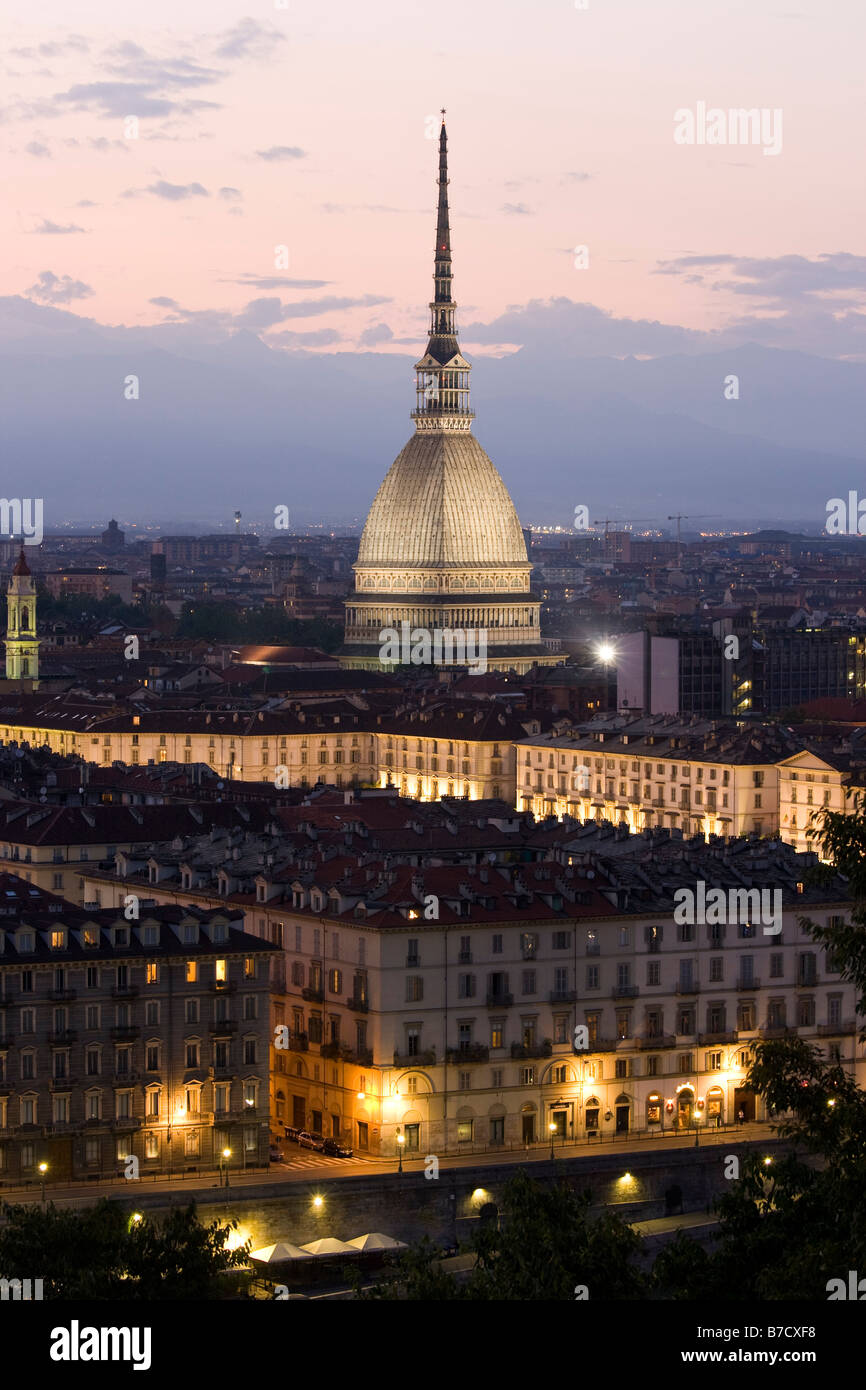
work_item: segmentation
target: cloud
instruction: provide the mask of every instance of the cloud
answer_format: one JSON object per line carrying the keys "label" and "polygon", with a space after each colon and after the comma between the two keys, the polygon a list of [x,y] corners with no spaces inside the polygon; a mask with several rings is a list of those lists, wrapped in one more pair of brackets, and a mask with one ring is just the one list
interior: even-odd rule
{"label": "cloud", "polygon": [[592,179],[594,175],[585,171],[566,171],[564,175],[565,179],[578,182],[584,182]]}
{"label": "cloud", "polygon": [[[738,257],[728,254],[686,256],[670,261],[660,262],[654,273],[684,276],[688,282],[704,284],[710,288],[763,299],[774,308],[786,308],[812,300],[826,302],[829,296],[837,304],[862,306],[866,301],[866,256],[838,252],[820,254],[813,258],[799,255],[759,258]],[[717,271],[725,271],[721,279]]]}
{"label": "cloud", "polygon": [[244,274],[228,283],[252,286],[261,290],[276,289],[316,289],[326,287],[330,282],[325,280],[303,279],[295,279],[285,276],[260,276],[252,274]]}
{"label": "cloud", "polygon": [[63,225],[55,223],[45,218],[42,223],[32,230],[34,234],[53,235],[63,235],[77,233],[85,233],[85,229],[73,223]]}
{"label": "cloud", "polygon": [[367,328],[360,336],[359,341],[362,346],[374,346],[380,343],[392,340],[394,335],[391,329],[384,322],[380,322]]}
{"label": "cloud", "polygon": [[547,352],[553,350],[580,357],[645,355],[649,356],[706,349],[717,344],[710,334],[653,321],[614,317],[611,313],[586,302],[575,302],[565,296],[546,300],[532,300],[524,305],[514,305],[489,323],[471,323],[461,333],[463,341],[500,346],[512,344]]}
{"label": "cloud", "polygon": [[152,86],[148,84],[120,82],[95,82],[74,85],[66,91],[56,94],[55,101],[68,106],[75,110],[91,110],[104,117],[123,118],[131,114],[142,117],[166,116],[177,109],[177,103],[167,99],[154,96]]}
{"label": "cloud", "polygon": [[52,158],[51,153],[47,146],[35,140],[28,143],[25,147],[25,152],[35,157],[43,157]]}
{"label": "cloud", "polygon": [[95,291],[83,281],[75,280],[68,276],[59,277],[50,271],[43,271],[39,275],[36,283],[28,288],[25,292],[30,298],[52,305],[64,304],[92,296]]}
{"label": "cloud", "polygon": [[506,214],[511,215],[532,215],[530,209],[523,203],[506,203],[502,205],[501,211]]}
{"label": "cloud", "polygon": [[[193,197],[206,197],[210,196],[207,190],[200,184],[196,182],[184,185],[180,184],[173,184],[164,180],[159,180],[154,184],[150,185],[140,192],[149,193],[161,199],[169,201],[181,201]],[[128,190],[123,196],[136,196],[136,190]]]}
{"label": "cloud", "polygon": [[263,59],[268,57],[282,44],[286,42],[286,36],[273,26],[263,26],[250,16],[241,19],[223,35],[219,44],[214,51],[216,57],[226,59]]}
{"label": "cloud", "polygon": [[75,206],[83,208],[90,208],[99,206],[101,205],[89,199],[85,199],[78,202]]}
{"label": "cloud", "polygon": [[290,348],[305,348],[329,346],[344,340],[339,332],[332,328],[327,328],[305,332],[286,331],[268,336],[267,345]]}
{"label": "cloud", "polygon": [[35,47],[10,49],[9,53],[17,57],[28,58],[48,58],[61,56],[67,53],[80,53],[90,51],[87,42],[81,35],[72,34],[63,41],[59,42],[44,42]]}
{"label": "cloud", "polygon": [[269,162],[305,158],[307,152],[298,147],[288,146],[274,146],[264,150],[257,150],[256,154],[258,158]]}
{"label": "cloud", "polygon": [[284,301],[276,296],[260,296],[252,300],[238,313],[220,310],[189,310],[163,297],[150,301],[171,311],[173,322],[198,325],[212,329],[245,329],[261,331],[288,320],[309,318],[357,307],[369,307],[392,302],[388,297],[367,295],[359,298],[326,296],[316,300]]}
{"label": "cloud", "polygon": [[234,201],[242,199],[243,195],[239,189],[229,186],[225,186],[218,189],[218,196],[227,201]]}
{"label": "cloud", "polygon": [[148,302],[156,306],[174,309],[179,309],[179,305],[177,301],[172,298],[164,296],[152,297]]}

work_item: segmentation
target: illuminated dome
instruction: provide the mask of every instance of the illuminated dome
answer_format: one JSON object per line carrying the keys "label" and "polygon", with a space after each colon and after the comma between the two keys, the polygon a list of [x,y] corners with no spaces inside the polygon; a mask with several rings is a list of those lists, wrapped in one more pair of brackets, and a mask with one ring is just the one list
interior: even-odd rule
{"label": "illuminated dome", "polygon": [[[519,519],[502,478],[470,430],[474,416],[469,400],[470,364],[461,352],[456,331],[456,306],[452,296],[452,265],[448,201],[447,138],[443,120],[439,143],[438,205],[430,331],[425,352],[415,366],[415,432],[386,475],[369,512],[355,565],[355,591],[346,601],[345,641],[339,659],[344,666],[367,669],[391,668],[397,660],[385,642],[389,633],[465,634],[463,653],[451,647],[434,664],[467,665],[465,651],[483,649],[490,669],[528,671],[536,664],[557,664],[566,658],[550,651],[540,638],[540,599],[530,591],[531,568]],[[401,655],[398,664],[423,659]]]}
{"label": "illuminated dome", "polygon": [[526,546],[515,508],[499,473],[475,437],[467,431],[416,432],[393,463],[373,502],[360,543],[357,566],[484,567],[528,566]]}

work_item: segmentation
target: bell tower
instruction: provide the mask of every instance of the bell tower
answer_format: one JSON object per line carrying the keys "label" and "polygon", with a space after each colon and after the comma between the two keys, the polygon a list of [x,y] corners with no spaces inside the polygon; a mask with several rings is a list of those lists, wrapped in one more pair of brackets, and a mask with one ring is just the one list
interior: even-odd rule
{"label": "bell tower", "polygon": [[36,635],[36,587],[22,547],[21,552],[9,582],[7,594],[6,680],[32,680],[35,688],[38,682],[38,655],[39,641]]}

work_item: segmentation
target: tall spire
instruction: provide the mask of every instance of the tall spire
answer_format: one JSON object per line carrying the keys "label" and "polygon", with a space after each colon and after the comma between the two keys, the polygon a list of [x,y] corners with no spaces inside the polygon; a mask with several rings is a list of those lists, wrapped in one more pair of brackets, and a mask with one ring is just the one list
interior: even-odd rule
{"label": "tall spire", "polygon": [[434,252],[434,297],[429,306],[431,311],[430,334],[424,357],[415,365],[417,404],[412,414],[418,429],[469,429],[474,414],[469,407],[469,362],[461,355],[456,333],[455,304],[452,298],[452,265],[448,198],[447,137],[443,107],[439,143],[438,199],[436,241]]}

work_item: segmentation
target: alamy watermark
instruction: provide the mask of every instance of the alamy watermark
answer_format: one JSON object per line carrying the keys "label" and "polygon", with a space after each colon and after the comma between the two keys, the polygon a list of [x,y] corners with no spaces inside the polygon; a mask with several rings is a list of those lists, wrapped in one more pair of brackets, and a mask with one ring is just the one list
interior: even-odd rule
{"label": "alamy watermark", "polygon": [[41,545],[43,538],[43,499],[17,498],[9,499],[0,497],[0,536],[21,537],[24,545]]}
{"label": "alamy watermark", "polygon": [[694,110],[681,107],[674,112],[674,142],[681,145],[762,145],[764,155],[779,155],[782,149],[782,121],[783,113],[781,108],[733,108],[729,109],[710,107],[703,101],[698,101]]}
{"label": "alamy watermark", "polygon": [[410,622],[403,620],[399,631],[395,628],[387,628],[380,631],[379,638],[380,644],[379,659],[383,664],[408,665],[466,665],[472,675],[487,673],[487,633],[485,629],[440,629],[412,628]]}
{"label": "alamy watermark", "polygon": [[782,889],[709,888],[704,881],[698,881],[694,889],[685,887],[677,889],[674,894],[675,907],[674,920],[677,925],[718,925],[731,924],[747,926],[762,924],[764,935],[779,935],[783,926]]}

